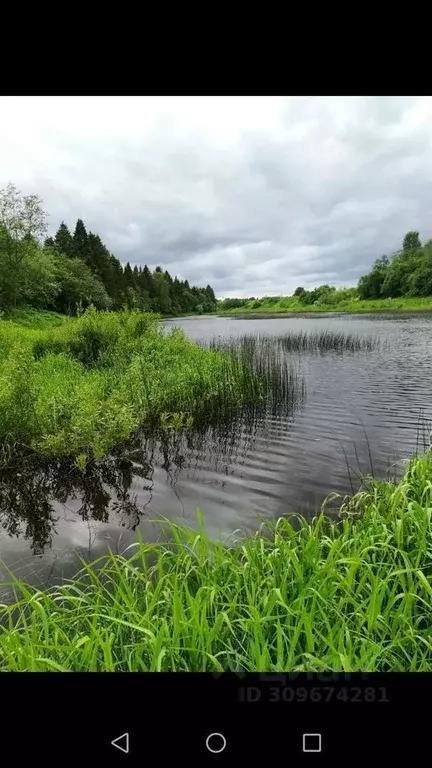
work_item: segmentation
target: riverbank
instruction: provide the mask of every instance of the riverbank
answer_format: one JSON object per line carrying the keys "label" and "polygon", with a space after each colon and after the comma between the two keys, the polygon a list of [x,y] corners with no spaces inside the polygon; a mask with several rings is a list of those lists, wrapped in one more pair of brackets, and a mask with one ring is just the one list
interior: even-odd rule
{"label": "riverbank", "polygon": [[247,315],[259,317],[268,314],[303,314],[330,313],[353,314],[388,312],[432,312],[432,297],[404,297],[392,299],[362,300],[358,299],[332,304],[322,304],[318,303],[307,305],[301,303],[298,297],[270,297],[259,300],[247,300],[243,306],[219,312],[219,316],[242,315]]}
{"label": "riverbank", "polygon": [[14,580],[14,604],[1,606],[0,667],[2,671],[284,671],[430,671],[432,663],[432,643],[429,630],[432,624],[432,455],[412,458],[400,483],[370,481],[360,493],[341,501],[339,524],[326,517],[324,508],[312,523],[285,518],[228,548],[209,540],[203,533],[170,524],[170,541],[157,544],[138,543],[128,558],[115,554],[87,566],[72,582],[42,591]]}
{"label": "riverbank", "polygon": [[31,453],[54,458],[75,456],[79,466],[84,466],[88,460],[102,458],[113,447],[128,439],[137,429],[150,422],[173,426],[192,425],[194,417],[218,408],[240,405],[249,399],[260,399],[260,389],[256,377],[219,351],[205,349],[188,340],[177,328],[166,334],[158,326],[159,316],[137,312],[98,312],[91,308],[79,317],[69,318],[51,313],[18,312],[11,320],[0,320],[0,463],[6,463],[12,457]]}

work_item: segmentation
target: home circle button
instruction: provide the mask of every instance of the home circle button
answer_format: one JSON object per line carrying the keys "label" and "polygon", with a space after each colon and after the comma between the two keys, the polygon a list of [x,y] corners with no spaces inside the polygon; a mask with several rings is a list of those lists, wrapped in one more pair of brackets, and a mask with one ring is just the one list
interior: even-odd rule
{"label": "home circle button", "polygon": [[220,733],[211,733],[206,739],[206,746],[209,751],[216,754],[223,752],[226,747],[227,742],[224,736]]}

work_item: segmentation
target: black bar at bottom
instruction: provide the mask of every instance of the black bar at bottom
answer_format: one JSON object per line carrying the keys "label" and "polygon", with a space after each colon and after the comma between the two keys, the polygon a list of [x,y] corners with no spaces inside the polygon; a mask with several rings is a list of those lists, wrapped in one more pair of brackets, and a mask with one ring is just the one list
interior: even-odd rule
{"label": "black bar at bottom", "polygon": [[429,702],[432,691],[432,674],[389,674],[255,675],[174,673],[136,674],[19,674],[1,674],[0,689],[2,705],[2,756],[20,765],[29,760],[41,759],[45,765],[58,765],[66,759],[80,761],[80,765],[143,765],[154,759],[198,762],[202,764],[227,764],[234,760],[269,761],[282,758],[293,765],[363,759],[374,761],[396,757],[400,760],[419,758],[428,751],[430,725]]}

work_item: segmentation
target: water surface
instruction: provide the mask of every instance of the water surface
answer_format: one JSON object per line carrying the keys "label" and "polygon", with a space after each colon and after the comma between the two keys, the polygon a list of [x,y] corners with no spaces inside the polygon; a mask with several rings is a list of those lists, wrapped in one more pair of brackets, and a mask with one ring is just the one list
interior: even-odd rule
{"label": "water surface", "polygon": [[99,467],[90,467],[84,475],[59,463],[19,467],[0,474],[0,558],[17,575],[37,584],[60,580],[76,572],[78,556],[94,558],[107,550],[123,551],[136,540],[138,530],[145,540],[157,539],[160,529],[151,522],[159,512],[171,519],[195,524],[195,507],[203,509],[208,533],[227,542],[239,535],[237,531],[254,531],[262,519],[273,519],[294,510],[311,516],[327,495],[334,491],[345,495],[357,484],[356,475],[372,471],[378,477],[400,473],[403,461],[424,444],[423,428],[432,418],[431,384],[432,374],[432,316],[380,315],[286,317],[250,319],[209,316],[164,321],[164,328],[181,327],[190,338],[208,345],[216,336],[219,340],[251,334],[261,337],[280,336],[293,331],[312,333],[325,330],[376,338],[377,348],[364,352],[289,352],[289,359],[305,383],[305,395],[279,409],[256,410],[229,424],[180,434],[167,430],[161,435],[138,435],[125,452],[115,454]]}

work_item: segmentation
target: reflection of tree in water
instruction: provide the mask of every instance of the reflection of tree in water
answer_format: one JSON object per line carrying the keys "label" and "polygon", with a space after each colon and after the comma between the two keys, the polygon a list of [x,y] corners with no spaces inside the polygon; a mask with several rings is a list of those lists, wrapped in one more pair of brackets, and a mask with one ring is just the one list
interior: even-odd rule
{"label": "reflection of tree in water", "polygon": [[144,488],[150,491],[152,470],[147,458],[137,454],[134,461],[122,455],[112,455],[102,462],[90,463],[82,472],[70,461],[42,462],[28,462],[20,465],[20,471],[15,467],[0,471],[0,520],[3,528],[10,536],[17,537],[21,536],[29,541],[34,554],[41,554],[45,548],[51,546],[59,516],[55,514],[55,503],[65,504],[78,498],[81,503],[76,515],[83,521],[91,520],[108,523],[111,511],[118,516],[117,524],[135,528],[143,515],[129,492],[133,479],[139,477],[145,479]]}
{"label": "reflection of tree in water", "polygon": [[[34,554],[40,554],[51,545],[59,517],[55,510],[55,504],[68,505],[72,499],[80,502],[76,515],[83,521],[113,522],[134,530],[140,522],[152,497],[154,468],[159,466],[166,472],[167,482],[182,502],[175,489],[181,473],[192,469],[192,477],[198,468],[210,469],[219,474],[229,474],[231,465],[242,463],[253,445],[259,428],[265,423],[267,408],[248,408],[239,413],[215,421],[195,423],[193,429],[176,430],[158,427],[150,434],[139,433],[121,448],[115,450],[104,460],[91,463],[83,470],[79,470],[71,461],[28,461],[17,466],[0,470],[0,524],[11,537],[22,537],[29,541]],[[147,501],[142,500],[142,491],[148,494]],[[132,494],[132,485],[137,492]]]}

